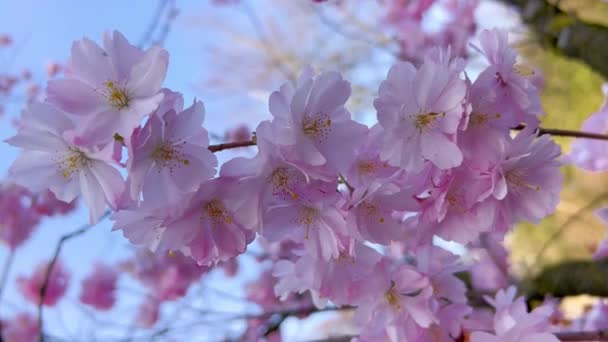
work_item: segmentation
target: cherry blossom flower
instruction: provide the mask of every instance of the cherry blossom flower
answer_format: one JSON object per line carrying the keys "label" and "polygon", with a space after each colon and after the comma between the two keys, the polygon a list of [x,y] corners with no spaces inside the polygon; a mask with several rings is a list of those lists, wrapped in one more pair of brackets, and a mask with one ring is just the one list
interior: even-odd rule
{"label": "cherry blossom flower", "polygon": [[471,335],[471,342],[503,342],[515,341],[530,342],[534,341],[547,342],[556,342],[561,341],[549,332],[550,325],[548,321],[552,311],[549,307],[545,306],[538,307],[531,312],[527,312],[526,304],[522,296],[515,300],[516,290],[513,286],[506,291],[502,290],[497,293],[495,298],[486,297],[486,301],[496,309],[494,320],[494,334],[480,331],[473,332]]}
{"label": "cherry blossom flower", "polygon": [[90,305],[99,310],[108,310],[112,308],[116,300],[116,294],[115,294],[118,275],[117,271],[113,267],[103,264],[95,264],[93,272],[83,280],[79,299],[82,303]]}
{"label": "cherry blossom flower", "polygon": [[187,193],[196,191],[201,182],[214,176],[217,159],[207,148],[209,143],[207,132],[202,126],[204,115],[204,107],[202,102],[195,101],[193,105],[185,110],[177,113],[173,107],[164,113],[157,111],[157,115],[152,115],[142,130],[133,135],[131,153],[128,163],[130,192],[133,199],[138,200],[143,189],[144,199],[161,204],[174,202]]}
{"label": "cherry blossom flower", "polygon": [[133,129],[137,127],[142,119],[156,109],[163,97],[160,89],[165,77],[168,64],[168,53],[162,48],[155,46],[143,51],[129,43],[121,33],[115,31],[104,35],[103,48],[87,38],[73,43],[70,59],[66,65],[65,78],[48,81],[47,101],[72,114],[77,121],[77,136],[87,144],[97,144],[111,141],[116,133],[126,139],[131,136]]}
{"label": "cherry blossom flower", "polygon": [[126,271],[145,286],[151,290],[151,294],[157,301],[166,301],[175,300],[184,296],[191,285],[200,280],[203,275],[208,271],[207,267],[198,265],[195,261],[179,252],[163,253],[152,253],[144,249],[139,249],[136,253],[133,259],[122,264],[121,268]]}
{"label": "cherry blossom flower", "polygon": [[430,306],[430,302],[433,293],[433,289],[428,278],[409,265],[399,265],[394,269],[385,261],[376,266],[376,274],[370,277],[367,285],[370,289],[368,297],[359,302],[355,315],[355,322],[361,324],[366,334],[377,334],[387,327],[393,325],[403,328],[407,320],[412,320],[420,327],[427,328],[437,320]]}
{"label": "cherry blossom flower", "polygon": [[400,167],[408,171],[420,171],[427,159],[440,169],[447,169],[461,165],[463,155],[453,139],[464,111],[462,104],[465,97],[466,85],[459,77],[458,72],[445,63],[439,64],[429,60],[417,70],[411,63],[400,62],[391,67],[386,80],[381,83],[378,98],[374,101],[379,123],[385,130],[384,143],[380,157],[391,165]]}
{"label": "cherry blossom flower", "polygon": [[4,242],[11,250],[15,250],[27,240],[39,222],[41,217],[37,211],[25,204],[26,200],[30,199],[30,193],[24,188],[20,186],[11,184],[0,186],[0,241]]}
{"label": "cherry blossom flower", "polygon": [[[567,157],[567,161],[571,162],[575,165],[585,170],[598,172],[608,170],[608,153],[606,147],[606,141],[591,139],[579,139],[573,140],[571,153]],[[587,132],[604,134],[608,129],[608,100],[606,97],[604,102],[599,110],[586,119],[582,125],[582,130]],[[602,88],[605,97],[608,96],[608,84],[604,84]]]}
{"label": "cherry blossom flower", "polygon": [[42,103],[34,103],[23,113],[24,125],[17,135],[7,140],[8,144],[25,149],[24,153],[13,163],[9,171],[11,179],[35,192],[39,192],[49,188],[59,200],[66,202],[72,201],[81,194],[90,211],[90,222],[94,223],[102,216],[106,203],[111,207],[116,207],[124,186],[120,173],[106,162],[112,159],[108,155],[108,149],[88,148],[80,146],[69,133],[73,126],[65,114],[49,105]]}
{"label": "cherry blossom flower", "polygon": [[282,147],[282,152],[288,162],[313,166],[326,165],[338,171],[345,171],[355,158],[355,149],[363,138],[367,130],[366,126],[360,124],[353,121],[344,106],[351,93],[350,84],[342,78],[338,72],[324,72],[315,77],[309,68],[302,73],[295,88],[288,83],[281,86],[280,90],[272,93],[269,102],[269,108],[274,118],[272,122],[275,143]]}
{"label": "cherry blossom flower", "polygon": [[33,316],[28,313],[20,313],[12,318],[11,320],[5,320],[0,322],[0,328],[1,338],[7,342],[35,342],[39,340],[39,335],[38,320]]}
{"label": "cherry blossom flower", "polygon": [[162,240],[175,239],[172,235],[179,236],[178,240],[184,244],[180,246],[176,244],[174,249],[179,249],[196,260],[199,264],[204,265],[214,264],[219,261],[224,261],[243,253],[246,247],[253,239],[258,226],[259,218],[256,202],[244,195],[252,188],[250,184],[228,178],[218,178],[203,183],[197,192],[183,204],[184,210],[177,216],[165,223]]}
{"label": "cherry blossom flower", "polygon": [[532,129],[525,129],[509,142],[502,155],[502,159],[495,170],[498,176],[493,187],[493,196],[501,202],[496,203],[499,219],[508,226],[519,220],[525,220],[536,223],[554,211],[558,203],[563,177],[559,169],[561,164],[557,159],[560,154],[560,147],[546,135],[537,138]]}
{"label": "cherry blossom flower", "polygon": [[332,258],[337,258],[343,245],[342,238],[347,237],[348,233],[346,221],[343,211],[340,209],[342,200],[339,194],[333,190],[336,186],[329,183],[315,181],[302,196],[295,200],[276,205],[268,209],[264,214],[262,219],[263,223],[261,234],[270,241],[279,241],[285,239],[304,243],[310,252],[326,261]]}
{"label": "cherry blossom flower", "polygon": [[[59,259],[55,264],[49,276],[44,299],[43,304],[47,306],[53,306],[62,298],[66,291],[69,284],[70,274],[64,267]],[[25,277],[21,276],[16,279],[20,290],[27,300],[28,300],[36,305],[40,302],[41,288],[45,281],[47,271],[49,264],[47,263],[42,263],[37,266],[29,277]]]}
{"label": "cherry blossom flower", "polygon": [[504,129],[508,129],[521,123],[534,127],[538,126],[538,118],[543,112],[538,91],[530,79],[534,74],[534,70],[521,64],[516,64],[517,53],[509,45],[507,31],[494,29],[482,31],[479,36],[480,47],[472,46],[488,59],[490,66],[479,75],[473,84],[471,91],[473,97],[480,97],[490,102],[485,105],[485,112],[478,113],[478,115],[501,115],[498,119]]}
{"label": "cherry blossom flower", "polygon": [[[400,217],[399,212],[403,212],[412,207],[407,199],[414,196],[407,191],[403,191],[391,184],[387,184],[365,188],[356,188],[351,197],[352,202],[350,211],[354,214],[349,216],[353,222],[349,223],[356,229],[357,234],[352,234],[358,237],[362,241],[366,240],[380,244],[387,245],[392,241],[400,240],[403,234],[404,226]],[[409,202],[414,202],[411,198]]]}

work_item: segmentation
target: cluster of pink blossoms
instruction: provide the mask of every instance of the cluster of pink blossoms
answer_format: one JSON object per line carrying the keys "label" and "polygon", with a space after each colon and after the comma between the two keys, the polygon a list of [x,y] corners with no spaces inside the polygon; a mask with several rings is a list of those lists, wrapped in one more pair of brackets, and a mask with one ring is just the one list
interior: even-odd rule
{"label": "cluster of pink blossoms", "polygon": [[[199,100],[186,107],[181,95],[162,87],[168,65],[168,53],[157,46],[143,51],[129,44],[120,33],[106,34],[102,47],[87,39],[75,42],[63,78],[49,82],[46,101],[32,104],[24,111],[22,129],[7,142],[25,150],[11,167],[11,178],[34,191],[49,188],[60,200],[70,201],[81,195],[90,211],[90,223],[95,223],[109,206],[113,211],[114,225],[133,243],[166,255],[180,252],[205,267],[227,262],[244,252],[257,235],[269,251],[268,256],[273,262],[274,294],[286,299],[307,291],[316,306],[354,307],[360,340],[428,341],[433,335],[447,341],[469,333],[473,341],[509,341],[513,338],[552,341],[546,309],[527,312],[521,300],[515,300],[513,290],[490,302],[495,309],[494,317],[477,318],[477,309],[468,304],[465,284],[454,274],[468,269],[457,256],[433,244],[435,237],[455,241],[472,248],[483,248],[482,239],[498,244],[514,224],[523,221],[537,222],[555,210],[561,189],[560,148],[547,136],[537,137],[535,131],[542,111],[534,72],[516,63],[516,53],[509,46],[505,31],[483,31],[478,49],[490,63],[473,82],[466,75],[464,61],[451,55],[450,50],[432,49],[419,66],[399,61],[389,71],[374,102],[378,123],[370,128],[354,121],[345,106],[352,87],[339,73],[304,71],[295,83],[286,83],[270,95],[269,108],[273,120],[261,122],[254,133],[258,154],[253,158],[236,157],[223,164],[216,176],[217,160],[209,149],[208,133],[202,126],[206,109]],[[182,296],[189,283],[199,279],[204,269],[177,270],[164,273],[167,282],[148,283],[155,295],[165,299]],[[142,278],[159,279],[160,266],[151,269],[127,268]],[[141,321],[154,322],[159,310],[153,304]],[[170,286],[176,276],[184,280],[185,289]],[[513,137],[510,128],[525,123],[526,128]],[[99,269],[100,278],[110,284],[111,276]],[[111,305],[112,296],[97,304],[101,308]],[[126,169],[126,180],[118,169]]]}
{"label": "cluster of pink blossoms", "polygon": [[[386,20],[389,30],[393,31],[400,46],[400,57],[407,60],[418,62],[422,62],[426,52],[437,46],[450,46],[455,55],[463,57],[467,56],[467,44],[476,32],[475,12],[479,4],[479,0],[383,0],[386,7]],[[426,23],[435,13],[443,13],[445,17],[436,21],[443,22],[434,30],[428,30]]]}
{"label": "cluster of pink blossoms", "polygon": [[28,239],[32,232],[45,216],[64,215],[70,213],[75,207],[75,202],[66,203],[58,200],[52,192],[46,190],[36,193],[31,192],[24,188],[15,184],[4,184],[0,186],[0,242],[4,243],[13,251],[19,247]]}

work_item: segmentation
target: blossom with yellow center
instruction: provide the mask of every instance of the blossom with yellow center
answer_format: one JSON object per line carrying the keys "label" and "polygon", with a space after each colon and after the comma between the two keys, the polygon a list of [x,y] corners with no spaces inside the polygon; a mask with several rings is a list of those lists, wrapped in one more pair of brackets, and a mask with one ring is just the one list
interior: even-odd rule
{"label": "blossom with yellow center", "polygon": [[64,158],[59,161],[58,166],[61,171],[64,178],[69,178],[76,172],[88,167],[90,160],[85,153],[78,149],[74,147],[70,147],[69,152]]}
{"label": "blossom with yellow center", "polygon": [[111,80],[105,84],[107,88],[107,92],[105,94],[112,107],[119,110],[125,108],[129,106],[130,99],[128,93],[127,95],[126,89],[117,87]]}
{"label": "blossom with yellow center", "polygon": [[436,120],[440,118],[445,117],[446,113],[437,113],[431,112],[429,113],[424,113],[415,115],[414,122],[414,124],[419,133],[421,133],[436,122]]}

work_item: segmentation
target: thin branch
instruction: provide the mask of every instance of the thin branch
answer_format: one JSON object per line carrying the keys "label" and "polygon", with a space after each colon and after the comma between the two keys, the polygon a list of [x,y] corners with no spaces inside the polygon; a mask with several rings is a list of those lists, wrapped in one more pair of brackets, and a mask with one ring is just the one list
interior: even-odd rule
{"label": "thin branch", "polygon": [[555,333],[555,336],[562,341],[608,341],[608,330],[602,330],[601,331],[581,332],[563,332]]}
{"label": "thin branch", "polygon": [[175,0],[170,0],[170,5],[166,15],[164,23],[160,30],[158,39],[153,43],[161,46],[163,45],[171,30],[173,24],[179,13],[179,11],[177,8]]}
{"label": "thin branch", "polygon": [[159,0],[158,4],[151,21],[139,42],[137,46],[141,48],[145,47],[150,40],[152,35],[159,25],[165,8],[168,4],[169,0]]}
{"label": "thin branch", "polygon": [[236,148],[253,146],[257,143],[253,140],[247,140],[249,141],[232,142],[228,143],[224,143],[213,145],[209,145],[208,148],[211,152],[217,152],[228,149]]}
{"label": "thin branch", "polygon": [[[568,130],[551,128],[544,128],[540,127],[536,129],[536,135],[544,135],[546,134],[554,136],[571,137],[592,139],[601,140],[608,140],[608,134],[604,134],[589,132],[572,130]],[[527,126],[523,125],[519,125],[511,129],[515,130],[522,130]]]}
{"label": "thin branch", "polygon": [[7,258],[4,263],[3,267],[2,274],[0,277],[0,303],[1,301],[2,293],[8,279],[9,271],[13,263],[14,259],[15,251],[12,249],[10,249]]}
{"label": "thin branch", "polygon": [[[536,135],[544,135],[546,134],[555,136],[572,137],[591,139],[602,140],[608,140],[608,134],[602,134],[582,131],[568,130],[549,128],[544,128],[540,127],[536,129]],[[208,149],[212,152],[216,152],[228,149],[253,146],[257,144],[253,138],[252,140],[209,145]],[[526,127],[524,125],[520,125],[512,128],[514,130],[522,130]]]}
{"label": "thin branch", "polygon": [[[43,318],[44,302],[48,288],[50,278],[54,267],[57,262],[64,243],[87,232],[91,228],[95,225],[86,224],[81,227],[73,231],[62,236],[57,243],[53,256],[47,267],[42,285],[40,289],[40,296],[38,304],[38,325],[40,333],[39,338],[40,342],[44,342],[43,323]],[[111,211],[107,210],[99,220],[100,221],[110,216]]]}

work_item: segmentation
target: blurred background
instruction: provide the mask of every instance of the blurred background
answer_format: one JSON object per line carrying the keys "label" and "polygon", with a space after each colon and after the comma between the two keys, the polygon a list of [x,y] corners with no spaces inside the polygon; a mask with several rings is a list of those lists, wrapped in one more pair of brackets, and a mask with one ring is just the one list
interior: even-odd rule
{"label": "blurred background", "polygon": [[[467,74],[473,79],[485,63],[469,44],[483,28],[507,28],[528,64],[540,69],[544,78],[543,103],[546,113],[542,127],[579,130],[582,122],[604,102],[601,86],[608,74],[608,40],[608,4],[600,0],[525,1],[461,0],[416,1],[400,0],[345,0],[321,1],[299,0],[136,0],[76,1],[0,0],[0,139],[14,135],[20,112],[27,102],[43,96],[45,81],[60,74],[73,41],[87,37],[100,43],[104,30],[119,29],[131,42],[145,48],[158,43],[171,53],[166,87],[183,93],[186,105],[198,97],[206,106],[205,127],[209,130],[212,143],[247,139],[260,121],[269,118],[267,100],[270,93],[286,81],[294,80],[305,66],[342,72],[354,88],[348,105],[356,120],[370,125],[375,122],[374,97],[391,64],[400,59],[419,63],[428,49],[436,45],[451,45],[454,52],[468,60]],[[136,250],[106,220],[63,246],[60,259],[73,276],[67,294],[57,306],[46,310],[45,332],[59,340],[141,340],[158,339],[199,341],[238,340],[246,327],[246,315],[256,310],[255,305],[246,303],[247,283],[256,279],[266,266],[255,263],[255,249],[238,258],[238,275],[232,278],[224,266],[208,273],[192,285],[184,297],[162,304],[159,321],[145,329],[132,321],[148,294],[145,286],[130,276],[120,276],[117,307],[101,315],[78,302],[81,281],[97,260],[112,264],[132,259]],[[608,177],[565,166],[566,181],[558,211],[539,225],[520,225],[508,239],[512,274],[521,279],[532,277],[547,266],[570,260],[588,260],[607,230],[593,212],[608,203]],[[36,306],[24,300],[14,280],[21,275],[29,275],[38,264],[50,258],[60,237],[87,222],[87,209],[80,205],[67,215],[44,218],[21,246],[12,251],[0,244],[0,274],[7,273],[0,305],[0,318],[9,318],[24,311],[35,314]],[[326,317],[315,320],[288,319],[281,333],[284,337],[315,338],[319,326],[328,325]],[[0,143],[0,169],[5,173],[18,151]],[[218,153],[220,161],[239,155],[254,155],[254,148]],[[228,314],[206,322],[204,312],[212,307]],[[570,139],[557,138],[566,154],[570,149]],[[576,39],[585,33],[584,49]],[[571,311],[582,310],[582,305],[573,305]]]}

